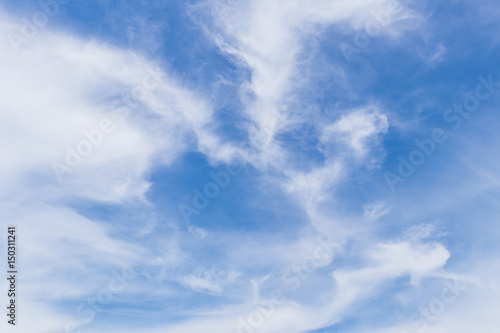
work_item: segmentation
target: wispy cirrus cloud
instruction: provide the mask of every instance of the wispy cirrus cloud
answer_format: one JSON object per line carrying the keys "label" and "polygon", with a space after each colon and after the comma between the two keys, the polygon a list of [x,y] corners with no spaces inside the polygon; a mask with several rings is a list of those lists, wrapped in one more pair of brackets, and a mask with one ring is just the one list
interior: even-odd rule
{"label": "wispy cirrus cloud", "polygon": [[[116,45],[47,27],[16,53],[10,51],[8,38],[1,40],[0,67],[4,80],[0,88],[2,151],[10,159],[0,165],[0,176],[3,219],[20,226],[23,266],[32,268],[23,275],[26,310],[40,325],[24,326],[31,331],[48,332],[80,325],[84,331],[149,332],[299,332],[324,330],[382,332],[415,329],[414,312],[438,298],[444,284],[453,281],[467,285],[467,291],[440,316],[425,323],[428,332],[470,329],[455,325],[457,318],[484,318],[483,331],[495,328],[494,302],[484,299],[489,292],[498,294],[497,272],[486,268],[496,262],[488,255],[472,268],[464,268],[473,261],[461,253],[463,232],[453,228],[454,221],[463,227],[476,216],[465,208],[487,192],[489,209],[496,203],[496,159],[480,153],[493,148],[468,143],[470,132],[465,131],[459,148],[452,144],[450,149],[465,153],[459,169],[445,170],[439,156],[427,168],[430,181],[414,176],[418,186],[407,183],[396,198],[387,192],[380,171],[387,167],[385,157],[401,148],[399,140],[410,135],[409,123],[425,127],[434,100],[430,99],[413,118],[411,101],[423,95],[409,93],[424,75],[420,92],[435,79],[433,75],[455,55],[449,41],[423,42],[414,36],[436,36],[421,23],[434,20],[427,7],[400,1],[222,1],[210,0],[184,5],[174,21],[153,22],[163,5],[156,1],[133,18],[122,17],[134,7],[130,2],[123,13],[106,3],[107,18],[130,26],[125,35],[130,44],[147,50],[124,48],[122,35]],[[372,41],[372,48],[363,49],[374,61],[346,64],[339,43],[365,30],[367,20],[396,5],[400,10]],[[242,168],[187,225],[178,211],[179,204],[193,200],[193,191],[215,181],[211,175],[236,161]],[[135,273],[111,302],[98,301],[121,268]],[[165,59],[165,47],[173,54],[172,31],[197,45],[195,49],[179,47],[175,58]],[[21,30],[22,21],[4,12],[0,34]],[[82,159],[59,178],[53,164],[64,167],[76,152]],[[494,210],[480,216],[479,229],[494,234],[483,220],[494,220]],[[384,321],[369,316],[396,311],[399,315]],[[471,311],[466,302],[482,307],[492,305],[486,312]],[[193,62],[199,76],[185,74]],[[327,256],[318,261],[318,251],[327,247]],[[275,290],[281,293],[281,301],[272,301]],[[402,52],[410,44],[415,55]],[[496,135],[489,135],[486,141],[494,143]],[[34,313],[40,307],[44,318]],[[139,318],[148,318],[147,328]]]}

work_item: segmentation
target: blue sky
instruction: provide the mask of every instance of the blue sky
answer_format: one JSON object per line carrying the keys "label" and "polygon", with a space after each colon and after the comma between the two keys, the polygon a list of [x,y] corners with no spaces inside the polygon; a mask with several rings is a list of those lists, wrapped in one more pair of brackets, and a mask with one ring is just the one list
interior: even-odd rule
{"label": "blue sky", "polygon": [[123,1],[44,0],[0,3],[1,143],[1,243],[6,240],[7,224],[19,227],[19,328],[3,323],[5,330],[42,333],[97,332],[331,333],[497,332],[500,290],[499,249],[500,183],[498,148],[500,92],[500,7],[495,1],[313,0],[307,2],[279,0]]}

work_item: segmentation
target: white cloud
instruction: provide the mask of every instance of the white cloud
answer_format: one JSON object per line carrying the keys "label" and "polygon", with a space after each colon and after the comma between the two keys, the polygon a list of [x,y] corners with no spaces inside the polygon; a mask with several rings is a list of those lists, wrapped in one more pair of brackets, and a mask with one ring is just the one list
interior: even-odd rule
{"label": "white cloud", "polygon": [[221,270],[211,269],[206,269],[202,267],[199,267],[194,274],[189,275],[181,278],[180,282],[185,285],[191,288],[195,291],[211,293],[215,294],[219,294],[223,292],[225,286],[234,282],[241,274],[237,272],[233,271],[227,272]]}
{"label": "white cloud", "polygon": [[[17,225],[20,235],[20,275],[22,279],[23,327],[32,332],[62,331],[69,320],[58,314],[56,309],[43,306],[45,320],[28,323],[30,313],[43,307],[39,302],[76,300],[107,286],[113,269],[175,265],[182,253],[174,243],[166,255],[159,248],[152,252],[149,245],[118,237],[124,227],[85,217],[67,204],[83,198],[88,201],[143,206],[148,204],[144,196],[149,187],[148,174],[153,166],[170,164],[195,141],[201,146],[219,144],[210,131],[212,110],[202,97],[181,86],[173,76],[158,68],[156,64],[129,50],[123,50],[94,41],[89,41],[43,29],[16,53],[6,38],[0,39],[0,71],[3,77],[0,86],[0,152],[6,157],[0,167],[0,196],[3,202],[2,222]],[[67,164],[68,147],[78,152],[80,144],[81,158],[73,156],[72,172],[63,174],[60,181],[53,169],[53,163]],[[5,36],[9,31],[21,31],[22,21],[1,12],[0,35]],[[134,293],[138,285],[130,285],[126,293]],[[104,119],[113,123],[100,126]],[[102,128],[111,128],[109,132],[103,133]],[[88,135],[94,135],[91,146]],[[93,131],[86,135],[82,131]]]}
{"label": "white cloud", "polygon": [[[50,195],[60,196],[68,194],[83,196],[98,200],[119,201],[128,198],[140,197],[148,187],[143,177],[161,151],[161,163],[170,163],[185,149],[189,137],[194,136],[202,146],[215,146],[218,142],[206,127],[211,121],[212,110],[200,97],[181,87],[174,78],[158,69],[155,64],[127,50],[121,50],[93,41],[86,41],[59,34],[50,34],[43,30],[17,53],[12,50],[6,40],[2,39],[2,51],[0,58],[4,82],[0,90],[2,116],[1,131],[13,144],[7,144],[7,140],[2,140],[1,152],[10,156],[9,163],[3,163],[0,170],[4,177],[0,179],[2,183],[20,182],[30,174],[36,174],[54,186],[44,189]],[[71,174],[64,173],[62,187],[58,183],[50,163],[55,162],[66,164],[67,147],[76,150],[79,143],[87,139],[82,132],[96,130],[103,119],[110,119],[113,123],[113,132],[104,135],[102,140]],[[3,15],[1,30],[3,35],[19,25]],[[117,102],[124,96],[125,103]]]}
{"label": "white cloud", "polygon": [[391,207],[388,207],[387,203],[384,201],[377,201],[363,206],[364,214],[365,217],[371,222],[371,221],[375,221],[381,217],[387,214],[391,209]]}
{"label": "white cloud", "polygon": [[[350,176],[358,166],[373,165],[383,136],[389,127],[386,112],[370,105],[353,110],[333,110],[336,120],[321,116],[313,125],[320,134],[318,138],[328,149],[323,150],[324,160],[306,171],[287,164],[291,154],[276,136],[285,133],[309,116],[306,111],[293,107],[294,90],[303,87],[299,63],[304,52],[303,39],[319,34],[324,26],[346,23],[352,29],[374,11],[383,9],[394,1],[337,1],[315,0],[309,2],[260,0],[226,5],[220,1],[210,1],[209,6],[215,22],[206,26],[207,33],[225,53],[231,55],[240,68],[249,70],[252,78],[241,86],[242,93],[250,96],[244,107],[245,126],[252,149],[237,148],[216,136],[212,107],[195,93],[184,88],[174,78],[134,52],[58,34],[41,33],[18,54],[8,52],[9,44],[1,40],[0,68],[5,80],[0,89],[1,133],[15,144],[2,140],[0,149],[10,162],[0,164],[1,197],[7,200],[11,212],[4,216],[9,222],[25,226],[25,266],[35,267],[35,261],[44,265],[27,277],[26,293],[47,298],[51,290],[58,288],[57,298],[78,297],[93,287],[107,283],[108,276],[86,267],[91,262],[99,268],[107,265],[131,267],[143,264],[155,267],[178,264],[186,255],[176,243],[153,253],[147,245],[113,238],[113,228],[63,207],[65,198],[77,196],[96,201],[120,203],[142,200],[149,187],[146,177],[153,166],[171,164],[192,143],[213,162],[226,162],[236,158],[245,159],[264,172],[289,195],[299,203],[319,235],[335,235],[335,254],[341,253],[347,240],[358,241],[357,255],[368,263],[366,267],[335,269],[327,263],[321,268],[330,272],[327,282],[333,291],[320,300],[321,306],[313,308],[299,295],[291,295],[262,326],[261,332],[300,332],[338,322],[351,306],[374,295],[375,289],[399,277],[410,276],[415,283],[434,274],[446,264],[450,254],[442,244],[424,240],[433,230],[423,227],[398,240],[386,240],[373,244],[357,234],[357,225],[336,210],[340,202],[335,193],[335,185]],[[308,236],[286,244],[254,244],[250,250],[245,243],[234,248],[230,259],[244,268],[258,260],[261,266],[274,267],[292,262],[315,246]],[[210,314],[197,316],[180,324],[148,330],[152,332],[209,332],[236,331],[238,317],[245,317],[255,309],[251,303],[256,298],[241,291],[240,299],[246,299],[241,306],[216,307]],[[176,281],[194,291],[218,295],[242,280],[249,281],[262,272],[245,274],[235,270],[202,268],[193,274],[168,273],[162,268],[160,281]],[[66,146],[74,147],[85,138],[81,131],[97,128],[104,117],[111,119],[116,127],[72,173],[66,175],[61,184],[54,175],[50,163],[66,159]],[[120,113],[127,106],[112,103],[123,93],[141,93],[150,82],[146,77],[160,81],[161,85],[145,90],[147,97],[128,112]],[[387,201],[375,201],[363,207],[365,217],[373,221],[389,212]],[[227,237],[193,226],[191,230],[203,240]],[[272,272],[254,286],[260,298],[264,287],[277,280]],[[19,25],[6,17],[0,25],[0,35]],[[60,329],[61,318],[53,316],[43,329]],[[54,228],[45,239],[37,239],[45,230]],[[136,332],[136,328],[117,328],[119,332]],[[70,263],[59,275],[61,261]],[[66,278],[80,272],[84,277]],[[142,258],[149,254],[152,258],[144,263]],[[51,281],[39,282],[50,275]],[[310,290],[304,282],[304,293]]]}
{"label": "white cloud", "polygon": [[[231,2],[214,0],[195,6],[193,17],[202,17],[199,23],[211,39],[243,69],[249,69],[251,79],[241,85],[243,94],[250,97],[245,99],[244,114],[249,120],[247,128],[251,144],[259,149],[264,148],[258,143],[268,137],[270,141],[257,159],[251,162],[264,168],[270,165],[281,168],[281,164],[287,159],[282,157],[285,153],[275,143],[275,135],[310,117],[305,110],[296,110],[292,105],[294,90],[309,84],[308,79],[300,69],[313,65],[312,58],[302,59],[303,55],[312,50],[305,50],[303,41],[308,38],[314,38],[319,35],[324,27],[344,22],[351,24],[377,13],[399,6],[402,15],[406,10],[396,1],[381,0],[368,2],[363,0],[351,1],[331,1],[317,0],[306,3],[295,1],[269,1]],[[388,21],[397,19],[389,14]]]}
{"label": "white cloud", "polygon": [[357,110],[345,115],[344,115],[336,122],[325,127],[323,132],[322,141],[326,143],[335,142],[339,142],[345,145],[353,152],[356,157],[362,157],[367,154],[369,148],[377,145],[380,141],[379,136],[386,133],[389,125],[388,120],[386,115],[377,110]]}

